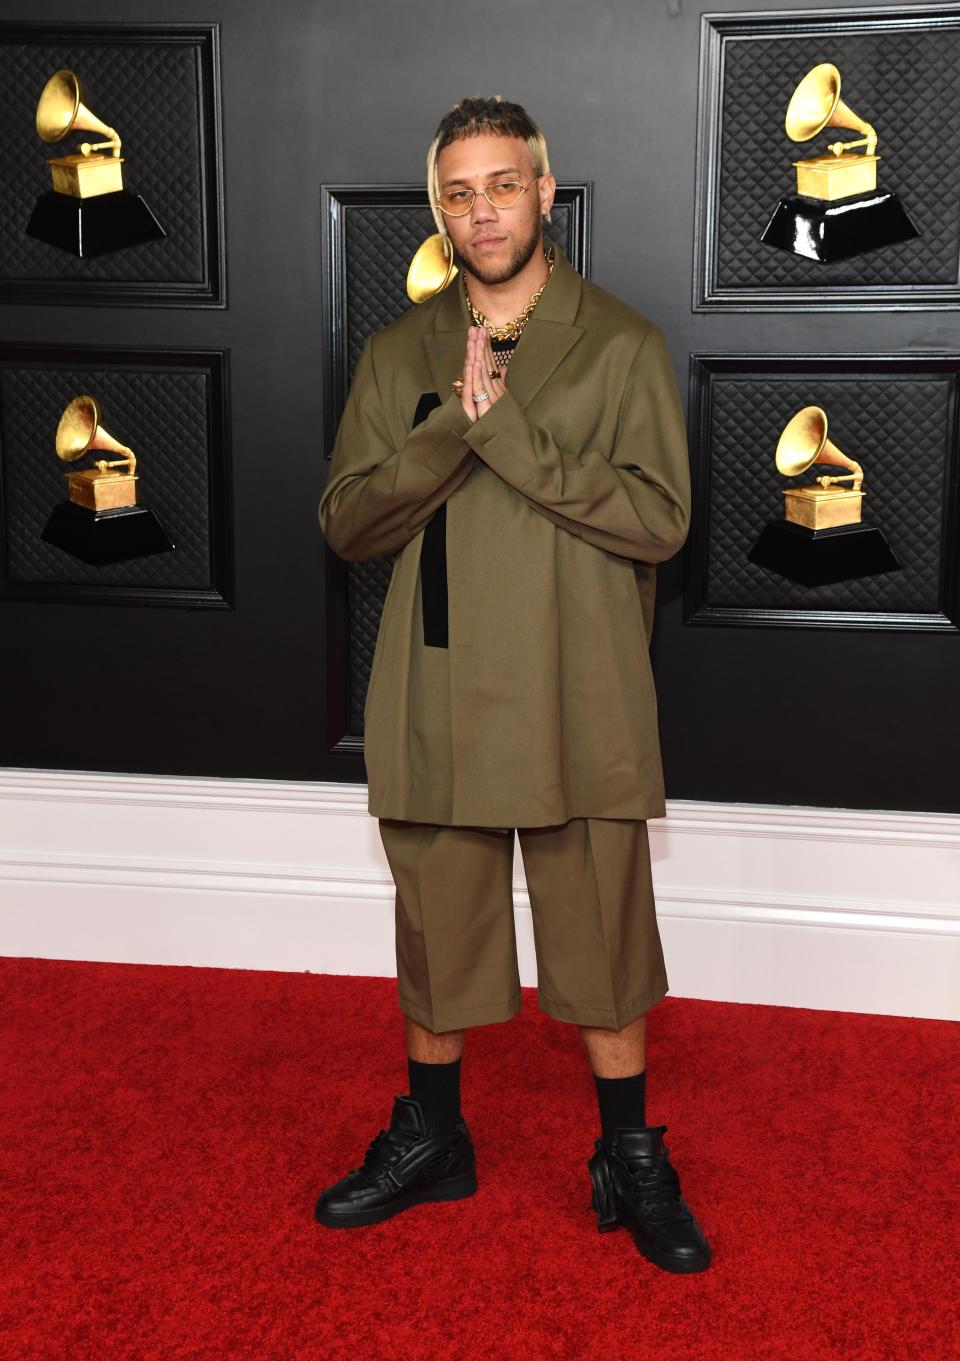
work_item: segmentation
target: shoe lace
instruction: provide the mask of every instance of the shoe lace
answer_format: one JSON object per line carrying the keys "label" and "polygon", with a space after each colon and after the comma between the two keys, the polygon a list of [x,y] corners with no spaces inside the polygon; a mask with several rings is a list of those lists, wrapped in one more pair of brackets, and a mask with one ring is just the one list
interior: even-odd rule
{"label": "shoe lace", "polygon": [[382,1128],[368,1146],[361,1166],[353,1171],[374,1172],[382,1170],[395,1163],[416,1139],[416,1135],[392,1128],[388,1130]]}
{"label": "shoe lace", "polygon": [[648,1218],[665,1221],[687,1218],[689,1213],[682,1206],[679,1177],[675,1168],[670,1164],[666,1152],[656,1161],[631,1162],[627,1167],[627,1185],[630,1196],[644,1211]]}

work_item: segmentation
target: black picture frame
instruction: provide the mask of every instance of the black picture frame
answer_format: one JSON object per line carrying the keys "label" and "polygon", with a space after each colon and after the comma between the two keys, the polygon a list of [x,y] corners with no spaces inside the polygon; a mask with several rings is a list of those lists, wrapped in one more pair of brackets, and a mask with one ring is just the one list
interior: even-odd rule
{"label": "black picture frame", "polygon": [[[690,356],[690,408],[689,425],[692,475],[692,505],[691,530],[684,556],[683,620],[685,625],[862,629],[957,633],[960,629],[960,353],[890,353],[800,354],[693,352]],[[772,608],[744,603],[735,605],[711,603],[711,550],[717,546],[711,519],[714,429],[714,384],[726,375],[760,384],[783,381],[784,413],[789,414],[792,390],[833,379],[947,377],[949,388],[944,423],[946,446],[943,450],[944,494],[937,528],[940,542],[936,608],[925,611],[788,607]],[[743,476],[755,476],[755,465],[749,456],[744,459]],[[910,478],[909,449],[903,451],[903,476]],[[762,453],[772,467],[774,444]],[[865,485],[869,487],[871,472],[867,465]],[[771,501],[771,519],[779,514]],[[776,474],[778,486],[786,483]]]}
{"label": "black picture frame", "polygon": [[[910,311],[960,308],[960,249],[954,251],[949,282],[909,281],[830,284],[829,267],[814,264],[806,284],[768,282],[730,285],[723,282],[718,267],[721,231],[726,230],[721,185],[724,153],[750,156],[747,138],[726,147],[723,109],[732,43],[751,44],[754,51],[765,45],[808,37],[815,39],[820,61],[830,59],[830,38],[877,34],[888,35],[891,45],[929,31],[940,42],[952,39],[960,62],[960,3],[947,3],[767,12],[705,13],[701,18],[694,236],[691,308],[693,312],[799,312],[828,309],[836,311]],[[936,155],[935,146],[950,137],[952,161],[960,163],[960,147],[955,117],[916,154]],[[791,166],[785,157],[780,185],[771,177],[769,211],[774,207],[779,189],[789,193]],[[946,191],[941,213],[956,217],[955,199]],[[766,111],[757,125],[757,137],[770,136]],[[780,252],[762,244],[758,249],[775,260]],[[924,218],[924,205],[911,202],[910,208]],[[791,144],[798,159],[807,144]],[[930,180],[939,183],[934,162],[929,169]],[[765,223],[759,216],[755,224],[757,239]],[[855,93],[844,89],[844,93],[856,109]],[[879,150],[882,156],[885,145],[882,124]]]}
{"label": "black picture frame", "polygon": [[[177,346],[147,349],[93,346],[52,346],[0,343],[0,391],[5,370],[34,372],[40,385],[46,374],[60,370],[87,369],[118,375],[154,373],[176,379],[177,371],[201,378],[204,394],[204,429],[189,432],[206,450],[206,504],[194,508],[195,517],[203,521],[208,546],[204,565],[209,580],[200,586],[177,586],[139,581],[135,584],[98,583],[94,572],[78,570],[78,580],[25,581],[10,573],[8,517],[12,502],[7,490],[8,460],[31,456],[49,459],[54,468],[58,467],[53,443],[28,451],[10,447],[4,436],[4,413],[0,405],[0,602],[21,602],[170,607],[196,609],[232,609],[234,605],[234,551],[229,409],[229,351]],[[165,437],[173,442],[186,417],[174,405]],[[172,400],[176,395],[176,383],[168,384]],[[109,412],[103,414],[105,427],[110,430]],[[144,468],[144,480],[149,484],[150,469]],[[59,412],[52,408],[53,430]],[[137,571],[138,578],[150,573]]]}
{"label": "black picture frame", "polygon": [[[5,57],[11,60],[3,97],[8,100],[6,184],[10,215],[2,229],[7,238],[0,260],[20,254],[18,270],[0,275],[0,303],[30,304],[226,308],[227,302],[219,22],[88,23],[15,21],[0,23],[0,71]],[[49,189],[49,177],[40,171],[46,158],[73,149],[78,133],[45,147],[32,128],[42,69],[50,74],[70,60],[70,50],[85,47],[99,49],[107,68],[113,63],[119,97],[152,135],[130,128],[143,148],[134,159],[130,173],[132,187],[142,189],[151,208],[160,208],[162,197],[157,191],[158,176],[166,186],[173,176],[164,174],[161,157],[176,158],[185,154],[183,142],[171,136],[170,119],[175,115],[199,151],[189,177],[191,192],[185,198],[182,184],[170,188],[167,210],[159,212],[168,237],[133,248],[159,260],[156,248],[169,254],[168,277],[143,278],[138,269],[128,270],[126,250],[70,263],[68,270],[42,274],[58,256],[44,242],[36,242],[23,232],[36,189]],[[137,53],[145,49],[179,59],[185,80],[196,81],[186,105],[165,103],[164,80],[154,80],[152,105],[135,79]],[[49,49],[50,57],[32,74],[13,58],[13,48]],[[178,213],[184,229],[179,236],[168,215]],[[107,111],[91,106],[93,113],[109,122]]]}

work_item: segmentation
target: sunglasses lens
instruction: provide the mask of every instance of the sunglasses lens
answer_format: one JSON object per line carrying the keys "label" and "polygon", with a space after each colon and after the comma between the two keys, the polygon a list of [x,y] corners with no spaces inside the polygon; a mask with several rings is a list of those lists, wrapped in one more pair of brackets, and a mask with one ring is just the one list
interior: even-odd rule
{"label": "sunglasses lens", "polygon": [[443,193],[439,196],[439,204],[444,211],[451,215],[462,215],[470,211],[475,196],[472,190],[456,190]]}
{"label": "sunglasses lens", "polygon": [[512,206],[517,202],[523,191],[524,186],[520,183],[510,182],[503,182],[488,186],[487,192],[495,207],[505,208]]}
{"label": "sunglasses lens", "polygon": [[[505,181],[486,186],[485,194],[488,200],[495,208],[509,208],[516,204],[526,188],[521,182]],[[440,194],[439,203],[442,210],[449,215],[454,216],[464,215],[472,209],[476,195],[475,191],[467,189],[455,189]]]}

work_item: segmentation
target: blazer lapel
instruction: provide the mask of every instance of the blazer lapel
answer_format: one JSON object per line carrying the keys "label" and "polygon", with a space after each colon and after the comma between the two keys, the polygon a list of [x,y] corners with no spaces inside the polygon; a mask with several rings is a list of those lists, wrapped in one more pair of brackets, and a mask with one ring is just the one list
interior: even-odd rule
{"label": "blazer lapel", "polygon": [[533,313],[523,332],[507,371],[507,388],[523,408],[529,404],[583,334],[583,327],[575,324],[581,300],[582,278],[569,262],[559,246],[555,244],[556,264]]}
{"label": "blazer lapel", "polygon": [[527,324],[507,369],[507,389],[524,409],[534,398],[584,332],[583,328],[572,324],[535,319],[536,313]]}
{"label": "blazer lapel", "polygon": [[[507,388],[522,407],[527,406],[583,334],[583,328],[575,324],[581,298],[582,278],[556,245],[557,262],[534,312],[523,332],[507,371]],[[440,297],[433,332],[424,335],[423,342],[435,387],[444,401],[450,392],[453,379],[461,375],[470,319],[459,274]]]}
{"label": "blazer lapel", "polygon": [[454,280],[438,298],[433,331],[423,335],[423,343],[435,388],[443,402],[450,396],[452,380],[462,375],[470,319],[463,293],[462,276],[459,272]]}

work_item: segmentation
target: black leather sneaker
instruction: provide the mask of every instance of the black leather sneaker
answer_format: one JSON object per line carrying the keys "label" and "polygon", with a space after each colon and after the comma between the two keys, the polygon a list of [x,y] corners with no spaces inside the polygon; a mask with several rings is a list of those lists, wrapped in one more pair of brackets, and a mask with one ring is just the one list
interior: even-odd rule
{"label": "black leather sneaker", "polygon": [[410,1096],[396,1095],[389,1130],[381,1130],[368,1147],[362,1167],[353,1170],[321,1194],[316,1204],[315,1218],[328,1227],[354,1227],[377,1223],[420,1203],[463,1199],[477,1190],[474,1147],[465,1121],[461,1119],[450,1133],[433,1133],[427,1128],[420,1104]]}
{"label": "black leather sneaker", "polygon": [[670,1272],[698,1272],[710,1266],[711,1249],[681,1192],[677,1171],[671,1164],[662,1137],[667,1125],[615,1130],[610,1154],[604,1152],[602,1138],[596,1140],[595,1151],[588,1164],[593,1184],[591,1207],[598,1213],[598,1231],[605,1232],[624,1226],[630,1231],[640,1252],[656,1265]]}

